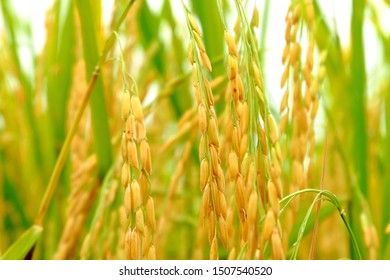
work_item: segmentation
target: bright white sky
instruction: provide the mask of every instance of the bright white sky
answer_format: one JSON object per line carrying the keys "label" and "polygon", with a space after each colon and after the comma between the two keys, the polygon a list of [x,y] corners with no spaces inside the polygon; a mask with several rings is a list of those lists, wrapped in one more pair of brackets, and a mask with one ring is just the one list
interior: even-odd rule
{"label": "bright white sky", "polygon": [[[275,97],[276,104],[278,104],[282,93],[279,87],[279,82],[283,71],[283,67],[281,63],[281,57],[284,45],[284,35],[285,25],[284,20],[288,5],[290,1],[288,0],[271,1],[270,9],[268,37],[267,39],[266,60],[264,75],[269,92],[272,92]],[[34,40],[33,44],[37,53],[42,49],[45,39],[45,30],[44,26],[46,10],[52,5],[53,0],[41,0],[37,1],[25,0],[15,0],[11,1],[14,6],[16,11],[24,18],[30,20],[33,32]],[[339,32],[342,45],[347,46],[349,42],[349,35],[351,8],[352,0],[348,1],[332,0],[324,0],[320,2],[325,15],[327,15],[327,20],[335,26]],[[367,44],[366,51],[366,57],[368,69],[371,72],[380,61],[377,56],[381,51],[378,44],[371,26],[368,24],[365,28],[365,36]],[[110,15],[114,0],[103,0],[103,20],[108,23],[110,19]],[[172,5],[179,20],[183,20],[184,16],[180,0],[171,0],[175,3]],[[150,5],[156,13],[164,0],[147,0],[154,5]],[[383,22],[382,26],[390,28],[390,15],[382,15]],[[250,0],[259,6],[260,14],[264,1],[260,0]],[[3,24],[0,12],[0,31]],[[26,49],[22,49],[22,53],[27,53],[31,50]],[[383,0],[371,0],[375,2],[380,2]],[[385,8],[383,10],[389,12],[390,9]]]}

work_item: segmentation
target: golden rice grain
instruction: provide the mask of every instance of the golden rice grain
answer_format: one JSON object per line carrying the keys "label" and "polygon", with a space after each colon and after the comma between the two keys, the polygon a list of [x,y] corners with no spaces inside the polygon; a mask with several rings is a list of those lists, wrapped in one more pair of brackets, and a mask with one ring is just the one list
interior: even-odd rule
{"label": "golden rice grain", "polygon": [[233,36],[227,31],[225,31],[224,34],[225,41],[228,47],[229,54],[233,55],[237,57],[238,57],[238,53],[236,44]]}
{"label": "golden rice grain", "polygon": [[[207,98],[210,108],[209,106],[209,109],[211,113],[213,108],[212,105],[214,105],[214,97],[212,91],[211,86],[208,80],[206,80],[208,79],[204,80],[205,88],[206,86]],[[216,118],[216,116],[212,114],[213,117]]]}
{"label": "golden rice grain", "polygon": [[131,166],[138,169],[139,167],[138,158],[138,154],[136,145],[134,141],[130,140],[131,141],[127,141],[127,149],[128,159],[130,166]]}
{"label": "golden rice grain", "polygon": [[202,200],[202,204],[201,202],[202,208],[201,206],[201,211],[203,215],[201,216],[205,217],[208,216],[210,208],[209,209],[210,201],[210,186],[211,185],[207,184],[203,191]]}
{"label": "golden rice grain", "polygon": [[248,212],[247,210],[248,216],[248,221],[249,225],[255,225],[256,223],[257,216],[258,198],[256,191],[252,191],[249,198],[248,207]]}
{"label": "golden rice grain", "polygon": [[126,186],[124,197],[124,202],[126,213],[126,217],[129,217],[130,216],[131,208],[131,199],[130,186],[128,186],[127,188]]}
{"label": "golden rice grain", "polygon": [[248,154],[250,153],[246,153],[244,157],[241,162],[240,173],[244,178],[246,178],[248,174],[250,166],[253,161],[252,157]]}
{"label": "golden rice grain", "polygon": [[191,14],[186,14],[188,15],[188,19],[192,29],[200,36],[201,34],[200,29],[195,19]]}
{"label": "golden rice grain", "polygon": [[150,195],[146,203],[146,210],[147,222],[153,232],[156,231],[156,222],[155,213],[154,202],[151,196]]}
{"label": "golden rice grain", "polygon": [[272,253],[273,259],[277,260],[281,260],[285,259],[281,239],[277,229],[275,228],[272,234],[271,241],[272,249]]}
{"label": "golden rice grain", "polygon": [[261,145],[262,153],[265,155],[269,154],[268,153],[268,147],[266,139],[266,136],[264,131],[262,127],[259,127],[258,130],[259,137]]}
{"label": "golden rice grain", "polygon": [[196,89],[200,90],[199,87],[199,77],[198,68],[196,64],[193,64],[192,67],[191,74],[191,78],[193,85]]}
{"label": "golden rice grain", "polygon": [[144,231],[145,225],[144,221],[144,217],[143,212],[141,208],[138,208],[138,210],[136,210],[136,214],[135,218],[136,228],[139,232],[143,233]]}
{"label": "golden rice grain", "polygon": [[241,133],[239,128],[237,127],[233,127],[232,140],[233,147],[236,154],[239,154],[240,152],[240,145]]}
{"label": "golden rice grain", "polygon": [[200,35],[197,33],[193,33],[195,41],[200,52],[205,52],[205,48]]}
{"label": "golden rice grain", "polygon": [[206,69],[210,72],[212,71],[212,66],[209,58],[206,52],[201,50],[200,51],[200,55],[202,62]]}
{"label": "golden rice grain", "polygon": [[190,42],[188,46],[188,57],[191,64],[192,65],[194,65],[195,61],[194,58],[194,50],[192,42]]}
{"label": "golden rice grain", "polygon": [[210,138],[210,142],[217,147],[219,147],[219,143],[218,132],[217,124],[215,118],[212,117],[210,118],[209,119],[208,134]]}
{"label": "golden rice grain", "polygon": [[132,232],[131,230],[130,243],[130,258],[134,260],[140,259],[140,237],[137,231],[133,230]]}
{"label": "golden rice grain", "polygon": [[200,187],[203,192],[209,179],[210,172],[208,159],[204,158],[201,162],[200,169]]}
{"label": "golden rice grain", "polygon": [[244,98],[244,86],[241,78],[239,74],[237,74],[236,77],[236,83],[239,96],[239,100],[242,101]]}
{"label": "golden rice grain", "polygon": [[275,221],[275,217],[273,212],[272,210],[268,210],[265,218],[264,225],[262,233],[262,238],[263,242],[264,242],[270,239],[274,229],[276,225]]}
{"label": "golden rice grain", "polygon": [[235,195],[237,203],[238,208],[240,209],[244,209],[246,204],[245,193],[245,187],[243,179],[241,176],[238,176],[236,180],[236,190]]}
{"label": "golden rice grain", "polygon": [[156,250],[154,245],[153,244],[149,246],[147,255],[147,259],[150,260],[156,260]]}
{"label": "golden rice grain", "polygon": [[203,134],[206,132],[207,126],[207,119],[205,107],[203,104],[199,104],[198,108],[199,124],[200,129]]}
{"label": "golden rice grain", "polygon": [[144,118],[143,116],[143,112],[141,103],[139,97],[135,95],[132,95],[131,98],[131,108],[134,115],[136,119],[140,122],[142,122]]}
{"label": "golden rice grain", "polygon": [[216,238],[217,237],[214,237],[211,243],[210,254],[210,260],[217,260],[218,258],[218,242]]}
{"label": "golden rice grain", "polygon": [[246,153],[248,149],[248,135],[245,133],[242,137],[240,145],[240,159],[242,160]]}
{"label": "golden rice grain", "polygon": [[278,139],[278,135],[275,122],[273,116],[270,114],[268,114],[268,122],[270,137],[273,144],[275,144],[276,143]]}
{"label": "golden rice grain", "polygon": [[214,175],[218,175],[218,171],[219,159],[217,149],[214,145],[209,145],[211,160],[212,170]]}
{"label": "golden rice grain", "polygon": [[133,115],[132,114],[127,118],[126,123],[126,135],[129,140],[134,140],[132,139],[137,138],[136,123],[136,121]]}
{"label": "golden rice grain", "polygon": [[121,178],[121,182],[123,187],[126,188],[129,183],[130,179],[130,176],[129,167],[127,163],[128,162],[124,162],[122,166]]}
{"label": "golden rice grain", "polygon": [[268,191],[268,197],[273,211],[275,216],[278,217],[279,215],[280,206],[279,204],[277,192],[276,188],[274,183],[270,180],[268,183],[267,187]]}
{"label": "golden rice grain", "polygon": [[141,193],[139,183],[138,184],[137,180],[133,180],[131,184],[130,189],[132,201],[131,200],[134,212],[135,211],[140,207],[142,202],[141,199]]}
{"label": "golden rice grain", "polygon": [[248,191],[255,186],[256,172],[255,168],[255,164],[253,161],[250,165],[249,170],[247,177],[246,185],[248,190]]}
{"label": "golden rice grain", "polygon": [[127,232],[125,236],[125,254],[127,259],[131,259],[132,258],[131,255],[132,244],[131,243],[131,230],[127,231]]}
{"label": "golden rice grain", "polygon": [[291,40],[292,41],[291,31],[292,27],[292,21],[288,18],[287,20],[286,18],[286,23],[285,36],[285,40],[288,44]]}
{"label": "golden rice grain", "polygon": [[141,233],[141,242],[142,256],[144,259],[147,255],[149,247],[151,244],[151,236],[149,230],[147,226],[144,226],[144,232]]}
{"label": "golden rice grain", "polygon": [[317,114],[319,106],[319,100],[320,99],[316,98],[313,103],[310,113],[310,117],[313,121],[314,120]]}
{"label": "golden rice grain", "polygon": [[238,174],[238,159],[237,154],[233,151],[232,150],[229,154],[228,165],[231,179],[235,179]]}
{"label": "golden rice grain", "polygon": [[137,132],[138,140],[145,140],[147,139],[146,134],[146,129],[143,121],[141,121],[137,123]]}
{"label": "golden rice grain", "polygon": [[280,113],[285,112],[283,111],[287,108],[288,102],[288,91],[287,88],[283,95],[280,105]]}
{"label": "golden rice grain", "polygon": [[218,190],[218,200],[217,207],[218,205],[217,213],[218,215],[224,217],[222,218],[226,219],[227,211],[227,204],[225,196],[222,192]]}
{"label": "golden rice grain", "polygon": [[222,169],[221,165],[218,165],[218,172],[216,176],[217,186],[218,184],[218,188],[223,194],[225,191],[225,180],[224,173]]}
{"label": "golden rice grain", "polygon": [[238,64],[237,57],[230,55],[228,57],[228,63],[229,79],[232,80],[235,78],[238,72]]}
{"label": "golden rice grain", "polygon": [[149,175],[152,173],[152,168],[151,157],[150,148],[148,143],[146,140],[142,140],[140,146],[140,154],[141,162],[143,166]]}
{"label": "golden rice grain", "polygon": [[215,237],[216,228],[215,213],[213,210],[211,210],[208,215],[207,220],[208,226],[207,226],[209,242],[211,244],[212,241]]}
{"label": "golden rice grain", "polygon": [[141,192],[141,194],[142,202],[145,203],[147,198],[148,198],[149,194],[149,181],[148,176],[144,171],[141,171],[138,181],[140,186]]}
{"label": "golden rice grain", "polygon": [[228,256],[228,260],[235,260],[236,258],[236,249],[233,247],[230,251]]}
{"label": "golden rice grain", "polygon": [[261,79],[260,71],[256,64],[253,61],[252,66],[255,78],[256,83],[260,90],[263,91],[263,85]]}
{"label": "golden rice grain", "polygon": [[291,51],[290,60],[290,64],[293,65],[295,64],[300,57],[300,53],[301,49],[299,44],[295,42],[294,41],[293,47]]}
{"label": "golden rice grain", "polygon": [[284,73],[283,71],[282,77],[280,83],[280,88],[285,88],[283,87],[287,84],[286,83],[288,76],[289,72],[289,68],[288,64],[285,68]]}
{"label": "golden rice grain", "polygon": [[292,16],[292,23],[295,24],[297,23],[300,18],[301,14],[301,6],[302,5],[298,4],[296,6],[295,4],[294,10]]}
{"label": "golden rice grain", "polygon": [[228,235],[226,222],[224,218],[222,217],[220,217],[218,222],[220,235],[222,243],[225,248],[228,248]]}

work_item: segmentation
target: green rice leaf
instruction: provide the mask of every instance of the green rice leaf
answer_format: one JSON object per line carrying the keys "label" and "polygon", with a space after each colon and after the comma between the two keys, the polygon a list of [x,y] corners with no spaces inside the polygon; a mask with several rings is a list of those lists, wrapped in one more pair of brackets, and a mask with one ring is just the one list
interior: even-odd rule
{"label": "green rice leaf", "polygon": [[[101,179],[112,163],[112,156],[108,118],[107,110],[104,95],[104,87],[102,79],[98,78],[94,89],[90,99],[94,145],[97,155],[99,172]],[[96,15],[91,12],[96,10],[92,9],[90,1],[76,1],[81,23],[81,28],[83,43],[83,51],[86,64],[87,79],[89,80],[95,68],[96,63],[99,61],[99,53],[98,38],[94,24],[94,19]]]}
{"label": "green rice leaf", "polygon": [[20,260],[25,259],[29,252],[31,251],[42,234],[43,230],[43,228],[39,226],[35,225],[33,225],[18,238],[0,258],[2,260]]}

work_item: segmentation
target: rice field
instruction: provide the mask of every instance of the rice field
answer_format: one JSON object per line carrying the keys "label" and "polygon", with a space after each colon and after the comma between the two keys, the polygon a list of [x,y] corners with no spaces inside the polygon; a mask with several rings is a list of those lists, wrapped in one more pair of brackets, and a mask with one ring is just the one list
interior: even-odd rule
{"label": "rice field", "polygon": [[0,259],[99,259],[163,260],[168,259],[255,260],[390,259],[390,168],[390,2],[383,0],[326,1],[322,0],[284,0],[279,2],[267,0],[173,0],[149,1],[143,0],[87,1],[53,0],[44,17],[43,47],[37,51],[32,22],[21,15],[23,1],[1,0],[0,8]]}

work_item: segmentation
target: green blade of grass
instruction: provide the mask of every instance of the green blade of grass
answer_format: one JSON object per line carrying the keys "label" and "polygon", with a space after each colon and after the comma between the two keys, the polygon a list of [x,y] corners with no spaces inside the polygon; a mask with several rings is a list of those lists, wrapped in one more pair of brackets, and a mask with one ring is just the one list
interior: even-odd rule
{"label": "green blade of grass", "polygon": [[26,258],[26,257],[33,248],[35,245],[37,241],[42,234],[43,228],[39,226],[35,225],[33,225],[18,238],[8,249],[0,258],[2,260],[21,260]]}
{"label": "green blade of grass", "polygon": [[[98,160],[99,175],[102,179],[112,162],[112,156],[108,118],[106,103],[104,97],[104,88],[102,79],[97,79],[96,84],[93,90],[94,94],[91,95],[90,102],[92,121],[94,145]],[[86,70],[88,79],[90,79],[96,64],[99,59],[99,48],[97,39],[96,28],[94,25],[94,18],[97,16],[92,13],[93,10],[90,1],[76,1],[81,23],[81,28],[83,43],[83,51],[86,64]]]}
{"label": "green blade of grass", "polygon": [[56,1],[54,8],[55,10],[55,16],[54,23],[49,31],[48,40],[46,50],[47,57],[45,63],[47,87],[48,111],[52,129],[54,133],[55,145],[58,149],[65,137],[66,127],[66,113],[68,108],[67,104],[70,92],[72,81],[72,71],[75,55],[74,46],[75,34],[74,13],[72,0],[65,1]]}
{"label": "green blade of grass", "polygon": [[352,105],[352,115],[355,129],[354,142],[354,148],[355,162],[358,175],[359,188],[366,199],[368,195],[367,184],[367,140],[365,111],[366,103],[366,73],[363,37],[363,20],[365,4],[365,0],[354,0],[353,3],[352,26],[351,25],[352,34],[351,51],[352,55],[351,62],[351,87],[350,96]]}
{"label": "green blade of grass", "polygon": [[[349,97],[351,104],[351,113],[354,131],[353,140],[353,151],[352,156],[355,167],[355,171],[357,175],[357,190],[353,194],[350,207],[351,219],[351,225],[354,232],[361,232],[360,227],[359,219],[361,211],[357,192],[361,194],[363,200],[367,200],[368,195],[367,182],[367,141],[365,109],[366,107],[366,82],[364,49],[363,36],[363,27],[365,0],[353,0],[351,26],[351,62],[350,69],[351,73]],[[357,241],[362,248],[363,241],[360,234],[357,234]],[[354,251],[351,250],[352,259],[354,257]],[[365,255],[364,250],[362,255]]]}

